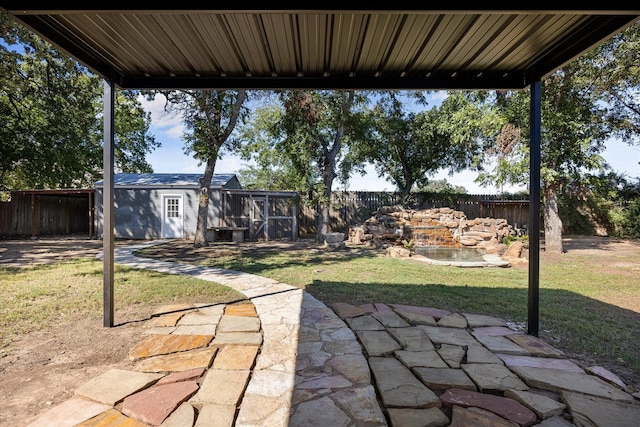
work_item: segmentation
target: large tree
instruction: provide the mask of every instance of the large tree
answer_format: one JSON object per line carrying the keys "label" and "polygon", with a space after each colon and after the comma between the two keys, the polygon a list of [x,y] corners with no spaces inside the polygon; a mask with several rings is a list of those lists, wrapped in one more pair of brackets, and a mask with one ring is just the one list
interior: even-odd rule
{"label": "large tree", "polygon": [[349,149],[359,141],[367,138],[370,127],[368,123],[367,93],[350,90],[345,91],[290,91],[281,93],[285,113],[278,124],[280,137],[278,145],[284,150],[292,161],[295,169],[305,176],[307,185],[318,193],[319,211],[316,238],[318,242],[323,242],[330,226],[331,195],[336,177],[343,182],[347,181],[358,162],[350,156]]}
{"label": "large tree", "polygon": [[424,114],[420,114],[420,125],[415,112],[410,110],[405,99],[397,92],[389,92],[381,94],[372,111],[375,127],[373,138],[363,141],[358,146],[358,155],[365,161],[372,163],[379,177],[383,177],[397,188],[404,204],[415,185],[424,185],[428,179],[427,172],[438,170],[438,159],[429,155],[432,150],[439,153],[436,147],[436,138],[431,138],[432,146],[419,139],[418,134],[425,135],[428,119]]}
{"label": "large tree", "polygon": [[194,247],[207,246],[207,227],[210,198],[209,192],[217,161],[226,151],[235,149],[239,144],[238,140],[232,138],[236,125],[247,117],[249,111],[247,107],[248,92],[244,90],[177,90],[175,91],[160,91],[147,94],[149,99],[153,99],[157,93],[162,93],[166,99],[165,109],[181,116],[186,129],[182,137],[185,143],[184,152],[190,154],[204,166],[204,171],[199,183],[200,189],[198,205],[197,225],[194,241]]}
{"label": "large tree", "polygon": [[322,242],[329,231],[332,187],[336,181],[346,182],[351,174],[362,166],[362,162],[352,156],[351,150],[358,142],[370,137],[369,133],[371,129],[368,93],[349,90],[342,91],[286,91],[278,92],[279,100],[278,106],[257,115],[250,128],[245,129],[246,138],[259,142],[254,147],[261,147],[262,154],[255,153],[252,158],[258,161],[258,166],[267,166],[265,160],[274,159],[278,169],[289,183],[291,178],[299,180],[293,185],[297,191],[308,192],[319,207],[319,214],[317,220],[317,241]]}
{"label": "large tree", "polygon": [[[546,250],[562,251],[562,236],[563,226],[559,211],[562,199],[580,193],[583,200],[590,194],[589,183],[610,169],[601,156],[608,139],[615,137],[634,145],[640,144],[640,62],[640,23],[636,23],[625,30],[613,36],[610,40],[577,59],[543,81],[541,177]],[[516,93],[497,93],[496,104],[504,114],[505,125],[493,147],[493,159],[498,166],[480,175],[479,180],[486,183],[525,183],[528,178],[528,93]]]}
{"label": "large tree", "polygon": [[[103,87],[101,79],[33,33],[9,20],[5,14],[0,14],[0,29],[4,43],[0,43],[0,118],[0,190],[39,188],[73,188],[90,186],[101,176],[103,167],[102,145],[103,139]],[[121,91],[117,93],[115,111],[115,164],[117,170],[128,172],[145,172],[152,170],[145,156],[159,145],[149,131],[151,120],[138,101],[136,92]]]}
{"label": "large tree", "polygon": [[[562,236],[563,228],[559,212],[559,198],[570,182],[577,182],[586,174],[605,170],[606,164],[602,155],[610,130],[605,121],[605,110],[583,83],[581,61],[571,63],[543,80],[541,146],[541,187],[546,251],[563,252]],[[528,182],[529,158],[528,154],[529,138],[528,114],[529,96],[528,91],[496,92],[496,97],[490,99],[503,118],[503,128],[493,144],[492,160],[496,160],[494,169],[479,175],[480,183],[495,183],[498,179],[501,183],[524,184]]]}
{"label": "large tree", "polygon": [[[545,249],[551,251],[563,251],[562,238],[563,226],[559,212],[560,197],[567,193],[588,194],[588,185],[590,176],[604,173],[609,169],[601,154],[609,137],[618,137],[630,144],[638,144],[640,133],[640,77],[638,59],[640,52],[640,23],[636,23],[597,48],[567,65],[543,81],[541,170],[545,240]],[[479,177],[480,182],[503,181],[513,183],[525,183],[528,176],[528,129],[527,116],[528,93],[498,93],[496,104],[504,114],[505,125],[495,144],[494,158],[497,162],[497,167]]]}
{"label": "large tree", "polygon": [[419,92],[406,94],[391,91],[380,94],[373,111],[376,132],[373,139],[367,140],[359,146],[359,154],[367,161],[373,163],[379,177],[385,177],[396,186],[404,202],[408,200],[411,191],[426,185],[434,174],[442,170],[447,170],[452,174],[460,171],[472,165],[477,157],[483,121],[482,112],[478,105],[471,102],[460,92],[452,92],[442,102],[440,106],[435,106],[427,110],[414,111],[425,104],[425,94]]}
{"label": "large tree", "polygon": [[584,85],[589,87],[595,97],[605,103],[606,107],[607,118],[615,136],[630,144],[640,145],[640,21],[616,35],[587,54],[581,60]]}

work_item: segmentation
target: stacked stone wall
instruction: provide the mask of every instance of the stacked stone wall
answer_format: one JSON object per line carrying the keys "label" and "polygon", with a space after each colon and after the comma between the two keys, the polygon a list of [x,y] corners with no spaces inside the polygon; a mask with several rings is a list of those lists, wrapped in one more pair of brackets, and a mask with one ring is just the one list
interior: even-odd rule
{"label": "stacked stone wall", "polygon": [[[361,225],[349,228],[349,242],[357,244],[366,244],[377,247],[402,246],[404,241],[410,242],[415,246],[445,246],[479,248],[485,248],[488,253],[499,253],[507,249],[503,242],[506,237],[515,234],[513,227],[507,223],[506,219],[485,217],[481,218],[468,219],[464,213],[447,207],[422,210],[403,209],[402,207],[386,206],[381,208]],[[437,236],[436,240],[430,240],[430,235]]]}

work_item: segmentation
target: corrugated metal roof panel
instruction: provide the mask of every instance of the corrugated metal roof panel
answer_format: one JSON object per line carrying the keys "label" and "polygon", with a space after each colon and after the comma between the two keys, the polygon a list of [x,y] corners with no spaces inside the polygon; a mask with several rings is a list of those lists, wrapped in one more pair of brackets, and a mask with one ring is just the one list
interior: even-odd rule
{"label": "corrugated metal roof panel", "polygon": [[[202,176],[201,174],[157,173],[146,174],[126,173],[119,173],[114,175],[114,186],[121,187],[153,186],[162,187],[166,186],[195,187],[199,187],[199,180]],[[235,177],[235,174],[214,174],[212,180],[211,187],[222,187]],[[103,180],[99,180],[94,185],[99,188],[103,186]]]}
{"label": "corrugated metal roof panel", "polygon": [[116,85],[129,89],[196,88],[294,89],[299,88],[338,89],[454,89],[523,88],[543,77],[639,19],[640,10],[539,10],[517,9],[460,10],[416,9],[407,3],[395,1],[394,8],[334,10],[297,9],[204,9],[187,5],[185,9],[92,9],[74,10],[68,7],[46,10],[29,1],[0,0],[0,7],[41,35],[50,40],[96,72],[109,80],[114,72]]}

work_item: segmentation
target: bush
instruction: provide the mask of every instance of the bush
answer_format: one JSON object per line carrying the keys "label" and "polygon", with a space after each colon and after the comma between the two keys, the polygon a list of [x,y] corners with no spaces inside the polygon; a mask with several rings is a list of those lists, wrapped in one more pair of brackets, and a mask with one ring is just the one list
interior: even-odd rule
{"label": "bush", "polygon": [[621,206],[617,206],[611,210],[611,217],[615,227],[615,233],[617,237],[634,238],[640,238],[640,199],[629,201],[629,202]]}
{"label": "bush", "polygon": [[527,235],[508,235],[503,239],[503,243],[507,245],[508,246],[517,241],[523,241],[523,242],[526,248],[528,245],[529,236]]}

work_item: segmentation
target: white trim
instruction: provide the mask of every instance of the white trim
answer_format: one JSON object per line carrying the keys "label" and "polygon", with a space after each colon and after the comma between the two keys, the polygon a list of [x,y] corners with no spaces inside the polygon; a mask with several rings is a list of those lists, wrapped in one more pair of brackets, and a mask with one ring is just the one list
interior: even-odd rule
{"label": "white trim", "polygon": [[[162,211],[161,218],[161,238],[184,238],[184,199],[183,194],[161,194],[161,207]],[[173,236],[169,237],[166,236],[166,199],[179,199],[180,225],[181,235],[178,237]]]}

